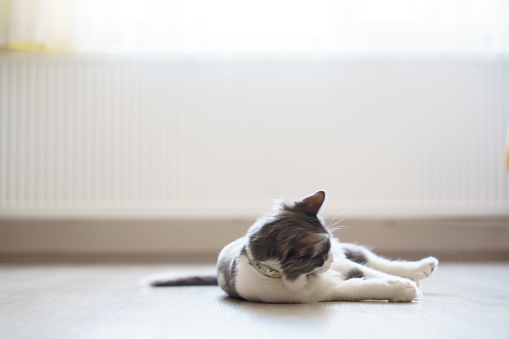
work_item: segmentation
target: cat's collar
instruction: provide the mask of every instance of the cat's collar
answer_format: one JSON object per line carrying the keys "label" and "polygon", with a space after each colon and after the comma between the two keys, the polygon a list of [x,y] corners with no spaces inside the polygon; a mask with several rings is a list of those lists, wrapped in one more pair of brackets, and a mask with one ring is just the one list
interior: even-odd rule
{"label": "cat's collar", "polygon": [[251,259],[249,255],[247,255],[247,257],[251,266],[256,269],[259,273],[267,277],[272,278],[278,279],[282,278],[282,273],[258,261]]}

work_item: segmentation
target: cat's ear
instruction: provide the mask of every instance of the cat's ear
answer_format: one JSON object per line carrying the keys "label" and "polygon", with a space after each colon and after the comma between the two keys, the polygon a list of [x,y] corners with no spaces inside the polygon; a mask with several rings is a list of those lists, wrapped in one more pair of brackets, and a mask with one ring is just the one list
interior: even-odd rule
{"label": "cat's ear", "polygon": [[319,191],[309,196],[296,203],[296,206],[304,210],[308,214],[316,216],[323,203],[325,199],[325,192],[323,191]]}
{"label": "cat's ear", "polygon": [[329,234],[323,233],[319,233],[317,234],[311,234],[304,237],[298,240],[295,249],[299,255],[299,256],[303,256],[310,253],[313,257],[323,252],[323,247],[328,239],[330,238]]}

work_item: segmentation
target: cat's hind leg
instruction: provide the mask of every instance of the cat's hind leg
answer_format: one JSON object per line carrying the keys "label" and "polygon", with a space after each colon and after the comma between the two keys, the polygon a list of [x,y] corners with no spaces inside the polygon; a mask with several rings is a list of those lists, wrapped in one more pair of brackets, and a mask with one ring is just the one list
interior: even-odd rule
{"label": "cat's hind leg", "polygon": [[330,289],[331,293],[327,296],[326,301],[350,301],[373,300],[386,300],[396,302],[409,302],[420,298],[421,293],[417,283],[412,280],[392,275],[346,260],[342,263],[336,263],[328,281],[333,281],[333,287]]}
{"label": "cat's hind leg", "polygon": [[374,269],[390,274],[417,281],[421,280],[431,275],[438,268],[438,260],[433,257],[424,258],[418,261],[407,261],[399,260],[393,261],[379,256],[363,246],[352,244],[342,243],[342,249],[346,258],[357,263],[362,264]]}

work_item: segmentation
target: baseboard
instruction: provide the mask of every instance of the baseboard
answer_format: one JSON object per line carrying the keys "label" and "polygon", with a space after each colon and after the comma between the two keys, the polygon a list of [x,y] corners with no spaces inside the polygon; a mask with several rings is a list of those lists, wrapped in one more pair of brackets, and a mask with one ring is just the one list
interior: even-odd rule
{"label": "baseboard", "polygon": [[184,264],[215,265],[217,258],[217,253],[211,252],[207,252],[189,253],[185,254],[181,253],[154,253],[146,254],[140,253],[136,254],[128,253],[109,254],[79,253],[47,253],[33,252],[20,254],[4,253],[0,254],[0,263],[7,264],[102,264]]}
{"label": "baseboard", "polygon": [[[253,220],[35,220],[16,220],[0,220],[0,261],[5,262],[206,262],[212,263],[223,246],[244,234]],[[343,241],[363,244],[388,257],[412,259],[432,254],[442,260],[509,260],[509,218],[465,218],[463,219],[428,219],[398,220],[358,219],[340,222],[341,227],[334,233]]]}

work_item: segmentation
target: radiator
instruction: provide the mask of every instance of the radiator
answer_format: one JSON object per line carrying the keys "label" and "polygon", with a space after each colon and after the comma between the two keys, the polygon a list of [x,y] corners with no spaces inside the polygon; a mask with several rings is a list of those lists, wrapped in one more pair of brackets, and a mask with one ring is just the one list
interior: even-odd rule
{"label": "radiator", "polygon": [[509,117],[509,60],[508,56],[436,57],[172,57],[24,55],[0,53],[0,216],[4,217],[205,217],[254,217],[270,208],[273,198],[298,198],[319,190],[328,192],[323,211],[328,216],[441,216],[509,215],[509,187],[504,165],[504,150]]}

